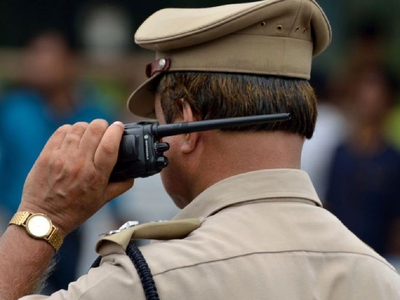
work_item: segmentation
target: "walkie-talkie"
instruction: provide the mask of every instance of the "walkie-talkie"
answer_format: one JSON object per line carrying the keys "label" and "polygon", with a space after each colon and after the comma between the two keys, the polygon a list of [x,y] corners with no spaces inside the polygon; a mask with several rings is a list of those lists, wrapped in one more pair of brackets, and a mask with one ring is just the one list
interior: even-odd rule
{"label": "walkie-talkie", "polygon": [[195,132],[256,124],[262,123],[284,121],[290,119],[290,113],[282,113],[280,114],[261,115],[255,116],[241,117],[188,122],[160,125],[156,122],[142,122],[126,124],[120,146],[118,159],[110,177],[110,181],[122,181],[130,178],[147,177],[158,173],[164,168],[168,166],[168,159],[162,154],[170,148],[168,143],[159,141],[163,137]]}

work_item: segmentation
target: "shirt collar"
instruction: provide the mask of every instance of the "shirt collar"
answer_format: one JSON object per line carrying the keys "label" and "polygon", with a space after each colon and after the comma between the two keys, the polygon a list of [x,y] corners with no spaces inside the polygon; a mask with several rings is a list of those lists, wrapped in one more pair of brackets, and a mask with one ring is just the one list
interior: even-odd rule
{"label": "shirt collar", "polygon": [[305,200],[310,203],[322,207],[322,203],[319,199],[311,181],[307,173],[303,171],[294,169],[276,169],[272,170],[264,170],[245,173],[228,178],[218,182],[207,189],[200,194],[179,213],[174,219],[203,218],[207,217],[224,208],[233,205],[257,200],[276,201],[289,201],[288,198],[294,198],[298,200]]}

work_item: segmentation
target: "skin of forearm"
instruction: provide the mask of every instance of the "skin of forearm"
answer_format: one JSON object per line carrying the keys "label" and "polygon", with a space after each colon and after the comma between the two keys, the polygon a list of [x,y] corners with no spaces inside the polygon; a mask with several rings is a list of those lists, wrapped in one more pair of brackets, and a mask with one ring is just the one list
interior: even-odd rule
{"label": "skin of forearm", "polygon": [[24,228],[12,225],[8,227],[0,240],[0,300],[14,300],[33,293],[37,288],[45,274],[51,262],[55,252],[51,245],[44,241],[34,239],[28,235]]}

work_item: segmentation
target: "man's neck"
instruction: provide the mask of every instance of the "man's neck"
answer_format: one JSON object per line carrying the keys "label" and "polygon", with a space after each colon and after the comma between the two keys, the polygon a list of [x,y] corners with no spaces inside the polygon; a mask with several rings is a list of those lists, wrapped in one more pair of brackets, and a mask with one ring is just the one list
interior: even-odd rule
{"label": "man's neck", "polygon": [[192,173],[190,186],[191,188],[191,201],[210,186],[222,180],[236,175],[253,171],[268,169],[280,169],[285,168],[300,169],[301,151],[304,139],[298,135],[280,132],[273,132],[269,133],[261,132],[211,132],[203,135],[203,142],[207,143],[207,147],[205,147],[198,164],[194,169]]}

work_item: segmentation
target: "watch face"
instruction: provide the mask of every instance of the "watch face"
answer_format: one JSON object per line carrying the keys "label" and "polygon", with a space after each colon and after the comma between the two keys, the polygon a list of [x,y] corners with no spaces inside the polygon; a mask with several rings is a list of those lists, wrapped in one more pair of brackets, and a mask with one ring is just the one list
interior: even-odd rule
{"label": "watch face", "polygon": [[28,233],[35,237],[40,237],[38,238],[46,237],[51,231],[52,226],[51,222],[46,216],[38,214],[34,215],[33,215],[26,221],[26,226]]}

